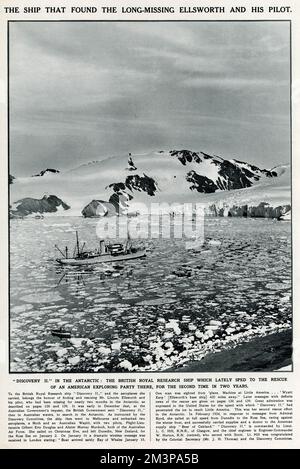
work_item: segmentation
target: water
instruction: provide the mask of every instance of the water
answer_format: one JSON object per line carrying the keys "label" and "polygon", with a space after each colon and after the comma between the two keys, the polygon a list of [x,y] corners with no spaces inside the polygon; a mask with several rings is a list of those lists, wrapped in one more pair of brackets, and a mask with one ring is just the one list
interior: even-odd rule
{"label": "water", "polygon": [[[74,231],[78,230],[81,240],[92,248],[96,246],[96,220],[77,217],[50,217],[42,220],[28,219],[11,221],[10,328],[11,371],[21,372],[90,371],[119,371],[123,369],[141,369],[150,364],[157,369],[166,369],[179,354],[195,345],[198,336],[212,318],[237,329],[248,326],[255,329],[270,326],[291,324],[291,252],[290,223],[264,219],[208,218],[205,225],[206,244],[200,252],[186,251],[184,240],[145,240],[148,251],[145,259],[105,266],[63,268],[53,261],[58,255],[53,245],[74,247]],[[50,330],[64,327],[76,340],[61,339],[52,335]]]}

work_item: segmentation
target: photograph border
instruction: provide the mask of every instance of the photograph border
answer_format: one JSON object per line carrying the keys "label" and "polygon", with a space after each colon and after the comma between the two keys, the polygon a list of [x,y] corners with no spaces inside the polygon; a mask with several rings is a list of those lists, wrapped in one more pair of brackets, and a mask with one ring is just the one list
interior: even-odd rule
{"label": "photograph border", "polygon": [[[41,371],[11,371],[11,284],[10,279],[11,271],[10,258],[11,254],[10,237],[10,219],[9,215],[10,207],[10,186],[9,182],[11,154],[10,137],[10,36],[10,23],[289,23],[289,85],[290,89],[289,98],[289,141],[290,145],[289,154],[289,159],[291,168],[290,175],[290,197],[292,210],[291,225],[291,294],[292,300],[291,304],[292,314],[292,348],[295,341],[294,306],[294,275],[293,222],[293,115],[292,88],[293,84],[292,39],[292,19],[264,19],[242,20],[190,20],[186,19],[182,20],[169,20],[165,19],[149,20],[108,20],[84,20],[80,19],[76,20],[42,20],[8,20],[7,23],[7,165],[8,171],[7,175],[8,187],[8,294],[8,371],[9,375],[64,375],[62,374],[73,375],[81,372],[63,371],[53,371],[49,372]],[[244,373],[267,374],[274,373],[274,371],[267,370],[257,371],[201,371],[197,372],[179,371],[155,371],[127,372],[138,376],[143,373],[148,374],[153,373],[157,374],[168,373],[182,374],[186,373],[203,374],[228,374],[236,373],[240,374]],[[295,372],[293,355],[292,349],[292,359],[291,370],[279,370],[275,373],[291,373]],[[90,372],[82,372],[81,374],[121,375],[124,373],[118,372],[108,373]]]}

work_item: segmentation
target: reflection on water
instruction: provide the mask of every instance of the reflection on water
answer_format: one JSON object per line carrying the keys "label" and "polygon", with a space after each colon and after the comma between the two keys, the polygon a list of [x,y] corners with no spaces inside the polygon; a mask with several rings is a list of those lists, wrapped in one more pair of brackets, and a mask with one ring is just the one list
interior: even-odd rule
{"label": "reflection on water", "polygon": [[[162,369],[171,365],[184,352],[186,356],[196,343],[198,348],[207,343],[212,350],[221,346],[222,338],[231,334],[223,331],[230,328],[236,332],[278,327],[290,324],[291,306],[290,289],[291,283],[291,256],[290,223],[261,219],[207,219],[205,227],[206,243],[199,252],[186,251],[184,240],[146,240],[147,257],[139,260],[88,267],[62,267],[55,263],[55,244],[73,246],[75,229],[79,231],[81,239],[91,248],[97,245],[96,220],[73,217],[55,217],[42,219],[11,220],[11,281],[10,285],[11,309],[11,371],[35,372],[72,371],[117,371],[143,368]],[[71,340],[52,336],[51,330],[61,327],[71,333]],[[213,324],[211,336],[207,338],[209,324]]]}

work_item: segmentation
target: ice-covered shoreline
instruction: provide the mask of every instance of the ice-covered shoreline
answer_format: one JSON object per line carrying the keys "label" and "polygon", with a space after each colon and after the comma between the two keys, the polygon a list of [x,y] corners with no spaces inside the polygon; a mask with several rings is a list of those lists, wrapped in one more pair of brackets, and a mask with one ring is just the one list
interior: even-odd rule
{"label": "ice-covered shoreline", "polygon": [[[146,241],[147,255],[144,260],[96,268],[88,271],[62,270],[53,260],[55,243],[70,245],[74,240],[74,230],[78,229],[87,246],[93,246],[95,239],[93,225],[97,221],[65,218],[62,223],[50,224],[48,219],[29,222],[16,222],[12,224],[11,279],[11,372],[77,372],[167,371],[172,366],[180,367],[182,363],[216,351],[234,347],[240,343],[291,327],[290,224],[270,220],[213,218],[207,220],[205,246],[199,251],[186,251],[184,241],[172,240]],[[68,330],[70,339],[52,336],[51,330],[61,328]]]}
{"label": "ice-covered shoreline", "polygon": [[[181,342],[185,344],[185,350],[180,353],[176,353],[171,341],[164,344],[159,340],[150,347],[154,353],[152,354],[153,362],[149,356],[150,365],[140,366],[134,365],[127,359],[121,360],[116,366],[116,371],[121,372],[131,371],[142,372],[155,372],[178,371],[178,368],[188,362],[198,362],[209,355],[231,349],[259,338],[268,336],[288,330],[291,330],[291,322],[286,322],[277,324],[273,322],[266,326],[253,327],[249,328],[244,325],[240,325],[235,328],[230,327],[225,322],[216,329],[206,329],[206,331],[210,331],[214,330],[223,332],[221,336],[216,334],[217,338],[210,334],[196,330],[194,335],[181,337]],[[96,363],[90,367],[87,363],[80,363],[80,354],[78,354],[69,361],[69,367],[65,370],[70,372],[91,371],[105,371],[105,360],[101,359],[102,366]],[[83,357],[87,354],[91,353],[94,348],[93,341],[81,339],[80,349]],[[99,350],[104,354],[109,352],[103,348]],[[173,321],[175,329],[178,328],[176,321]],[[220,322],[212,320],[211,322],[215,323]],[[171,321],[165,325],[170,325]],[[165,329],[170,330],[170,326]],[[72,343],[76,345],[76,341]]]}

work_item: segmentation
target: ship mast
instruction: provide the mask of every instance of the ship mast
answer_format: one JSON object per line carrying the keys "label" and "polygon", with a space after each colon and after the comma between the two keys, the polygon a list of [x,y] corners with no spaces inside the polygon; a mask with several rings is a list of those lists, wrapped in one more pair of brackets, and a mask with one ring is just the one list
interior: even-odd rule
{"label": "ship mast", "polygon": [[131,244],[131,239],[129,231],[129,229],[127,226],[127,235],[126,246],[126,250],[127,252],[130,248],[131,250],[132,242]]}
{"label": "ship mast", "polygon": [[78,257],[80,257],[80,253],[79,242],[78,235],[78,231],[76,231],[76,239],[77,253]]}

